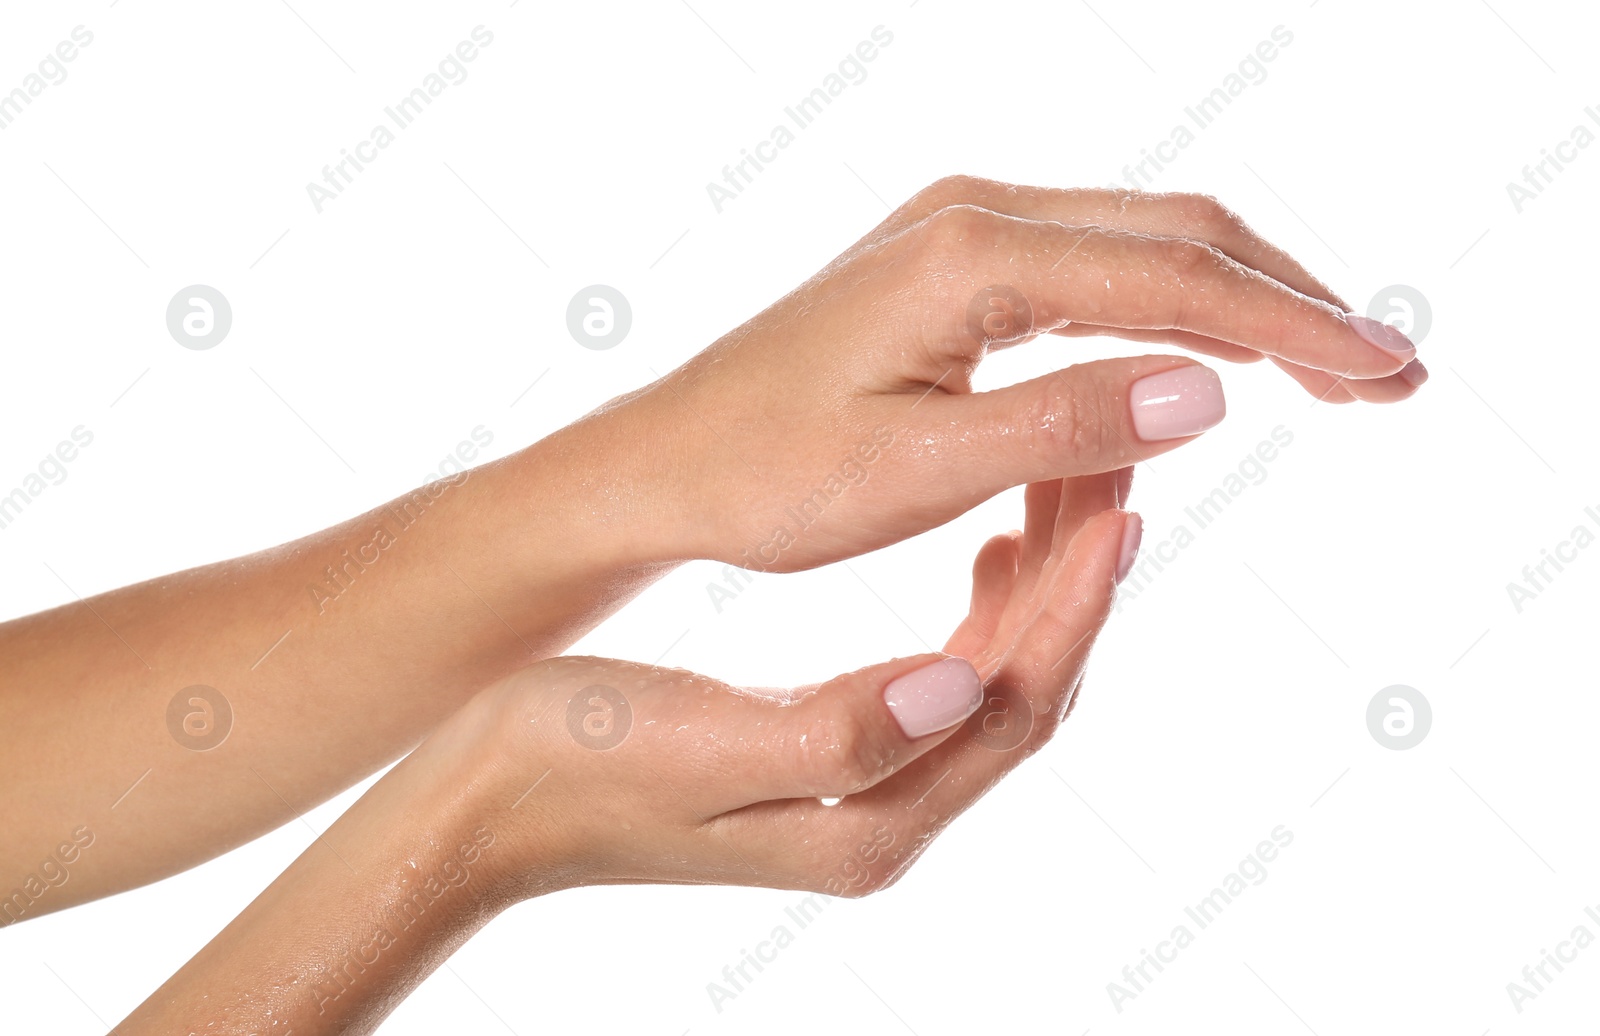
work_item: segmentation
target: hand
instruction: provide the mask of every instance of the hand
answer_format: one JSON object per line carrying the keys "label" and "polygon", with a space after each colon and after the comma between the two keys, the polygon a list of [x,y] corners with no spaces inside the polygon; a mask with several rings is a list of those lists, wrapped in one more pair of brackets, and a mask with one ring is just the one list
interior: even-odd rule
{"label": "hand", "polygon": [[901,873],[943,827],[1021,760],[1043,745],[1069,709],[1091,647],[1112,607],[1115,583],[1131,567],[1140,529],[1139,516],[1114,509],[1131,471],[1031,485],[1025,531],[992,539],[978,555],[970,614],[946,646],[950,656],[925,655],[874,665],[815,686],[784,692],[744,690],[688,672],[592,658],[561,658],[538,664],[488,690],[467,709],[495,717],[466,720],[489,741],[457,740],[469,757],[487,760],[487,775],[470,782],[484,811],[474,823],[497,832],[497,869],[517,899],[573,883],[680,882],[759,885],[853,895],[883,887]]}
{"label": "hand", "polygon": [[566,658],[540,663],[482,692],[379,781],[217,937],[116,1029],[121,1034],[290,1028],[303,1034],[370,1032],[418,983],[501,909],[527,897],[579,885],[631,882],[713,883],[791,888],[841,896],[861,896],[891,884],[950,821],[1021,760],[1044,744],[1071,706],[1091,648],[1138,547],[1139,517],[1113,507],[1127,493],[1129,471],[1030,486],[1025,530],[991,540],[978,555],[970,614],[948,644],[949,656],[928,655],[884,663],[794,692],[748,691],[682,671],[598,659]]}
{"label": "hand", "polygon": [[1401,333],[1356,314],[1300,266],[1211,198],[1102,190],[1049,191],[957,176],[928,187],[808,282],[631,400],[650,407],[674,429],[657,448],[660,469],[679,473],[666,491],[678,497],[676,554],[782,572],[808,568],[876,549],[943,523],[1003,489],[1027,482],[1113,470],[1174,448],[1221,419],[1226,409],[1216,374],[1182,357],[1148,356],[1083,364],[1012,387],[975,394],[971,376],[987,351],[1041,334],[1104,335],[1185,348],[1237,362],[1269,356],[1309,391],[1330,402],[1397,400],[1409,396],[1427,375]]}
{"label": "hand", "polygon": [[[1100,191],[1046,191],[957,178],[926,189],[817,277],[670,375],[515,454],[278,549],[172,575],[0,625],[0,713],[17,749],[0,756],[0,785],[17,790],[0,861],[21,874],[83,824],[118,852],[85,854],[68,885],[1,914],[9,923],[171,874],[266,831],[404,752],[484,685],[563,649],[680,560],[700,556],[773,571],[807,568],[875,549],[942,523],[1006,487],[1113,470],[1180,445],[1224,414],[1217,376],[1186,358],[1154,356],[1086,364],[1003,390],[974,394],[970,375],[987,350],[1041,333],[1110,333],[1244,360],[1266,354],[1327,400],[1403,398],[1424,376],[1403,336],[1351,314],[1304,270],[1207,199]],[[176,724],[197,686],[216,693],[245,721],[214,750],[198,751]]]}

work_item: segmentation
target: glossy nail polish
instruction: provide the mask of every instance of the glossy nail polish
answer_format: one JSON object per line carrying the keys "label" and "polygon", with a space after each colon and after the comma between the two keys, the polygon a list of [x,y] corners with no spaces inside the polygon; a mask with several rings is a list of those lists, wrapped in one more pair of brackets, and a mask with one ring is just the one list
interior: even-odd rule
{"label": "glossy nail polish", "polygon": [[1348,325],[1362,338],[1369,343],[1395,356],[1409,358],[1416,354],[1416,348],[1406,335],[1392,326],[1359,314],[1349,313],[1344,317]]}
{"label": "glossy nail polish", "polygon": [[983,699],[982,682],[972,664],[963,658],[951,657],[929,664],[897,678],[888,684],[883,693],[885,702],[907,738],[918,738],[950,727],[964,720],[978,708]]}
{"label": "glossy nail polish", "polygon": [[1194,435],[1213,427],[1226,415],[1226,404],[1220,380],[1215,372],[1204,366],[1190,365],[1148,376],[1137,381],[1130,387],[1129,396],[1134,430],[1142,441],[1157,441]]}

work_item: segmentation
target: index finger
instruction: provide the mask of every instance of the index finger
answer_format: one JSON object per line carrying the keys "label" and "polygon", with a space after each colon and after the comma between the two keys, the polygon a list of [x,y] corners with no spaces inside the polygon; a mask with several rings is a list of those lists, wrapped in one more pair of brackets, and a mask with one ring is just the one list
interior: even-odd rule
{"label": "index finger", "polygon": [[1043,333],[1074,321],[1133,329],[1189,331],[1346,377],[1377,378],[1395,374],[1415,356],[1415,347],[1398,330],[1308,296],[1200,241],[1013,217],[966,204],[941,210],[900,236],[900,242],[922,260],[909,265],[925,289],[943,297],[923,326],[931,346],[956,343],[964,356],[988,343],[973,343],[965,306],[985,286],[1004,285],[1020,293],[1028,303],[1024,333]]}

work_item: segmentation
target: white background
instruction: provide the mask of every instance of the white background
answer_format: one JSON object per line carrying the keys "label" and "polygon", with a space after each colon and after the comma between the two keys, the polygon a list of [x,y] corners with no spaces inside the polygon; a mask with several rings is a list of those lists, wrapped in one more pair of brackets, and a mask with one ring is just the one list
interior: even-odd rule
{"label": "white background", "polygon": [[[1231,410],[1223,426],[1139,471],[1133,497],[1152,549],[1279,424],[1294,443],[1122,611],[1101,641],[1080,707],[1056,741],[956,824],[897,887],[878,898],[835,902],[737,999],[715,1011],[705,986],[785,919],[793,892],[643,888],[587,890],[525,904],[496,920],[396,1012],[384,1031],[711,1033],[1300,1032],[1570,1033],[1600,1009],[1600,948],[1590,948],[1519,1014],[1505,988],[1600,904],[1591,761],[1600,718],[1589,661],[1600,550],[1585,552],[1518,613],[1506,589],[1596,506],[1592,244],[1600,147],[1589,148],[1519,214],[1505,188],[1599,106],[1595,16],[1572,4],[1184,3],[728,3],[357,5],[265,0],[249,5],[71,3],[8,8],[0,36],[0,91],[9,91],[80,23],[95,40],[0,136],[4,405],[0,423],[0,492],[9,492],[79,423],[95,440],[0,538],[0,612],[20,614],[107,589],[301,536],[416,486],[477,425],[493,432],[492,457],[511,452],[678,363],[803,280],[923,184],[954,171],[1059,186],[1111,184],[1280,24],[1294,40],[1152,186],[1217,194],[1362,308],[1386,284],[1413,285],[1433,309],[1421,350],[1433,380],[1402,406],[1320,405],[1269,366],[1222,367]],[[969,558],[986,536],[1020,524],[1020,490],[914,541],[842,567],[757,580],[718,613],[706,590],[714,565],[684,567],[578,646],[583,651],[678,664],[737,681],[795,684],[940,643],[965,609]],[[212,936],[355,798],[355,789],[253,844],[163,883],[8,929],[0,937],[0,1030],[91,1034],[122,1017]],[[319,215],[304,190],[480,23],[495,40],[444,95]],[[1270,869],[1120,1014],[1106,989],[1279,824],[1295,836]],[[879,24],[894,34],[867,72],[719,215],[705,191]],[[567,300],[593,282],[618,286],[634,307],[631,335],[609,352],[579,348],[564,325]],[[168,299],[198,282],[232,301],[234,328],[212,351],[180,349],[164,326]],[[1367,702],[1389,684],[1415,686],[1433,704],[1433,730],[1412,750],[1385,749],[1367,732]],[[1054,338],[994,358],[980,384],[1003,384],[1120,347]]]}

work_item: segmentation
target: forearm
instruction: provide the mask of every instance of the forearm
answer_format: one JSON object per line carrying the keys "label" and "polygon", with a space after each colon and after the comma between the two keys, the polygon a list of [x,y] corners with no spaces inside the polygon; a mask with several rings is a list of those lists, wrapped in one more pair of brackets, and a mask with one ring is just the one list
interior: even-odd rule
{"label": "forearm", "polygon": [[[1135,517],[1110,507],[1127,486],[1109,473],[1030,493],[1024,532],[992,539],[975,567],[972,610],[948,646],[964,655],[930,654],[878,663],[796,692],[752,691],[682,671],[598,658],[568,656],[542,662],[485,688],[375,785],[243,913],[124,1022],[121,1033],[293,1031],[300,1034],[372,1030],[394,1006],[501,908],[565,888],[628,882],[760,885],[856,896],[891,884],[945,825],[1047,738],[1079,685],[1094,638],[1111,614],[1115,581],[1132,563],[1128,530],[1139,531]],[[594,685],[627,689],[629,724],[620,740],[599,745],[588,730],[568,725],[567,707],[587,691],[593,719],[603,714]],[[978,708],[998,697],[1041,718],[1011,751],[994,751]]]}
{"label": "forearm", "polygon": [[438,789],[471,787],[470,775],[420,775],[431,767],[413,756],[380,781],[219,934],[117,1028],[116,1033],[231,1032],[362,1033],[373,1031],[403,998],[487,922],[507,902],[496,888],[495,859],[506,843],[490,825],[475,818],[470,794],[448,797]]}
{"label": "forearm", "polygon": [[[626,434],[622,417],[611,414],[585,420],[510,458],[476,470],[457,484],[440,483],[291,544],[107,593],[0,626],[0,719],[9,743],[0,757],[6,835],[0,857],[0,925],[172,874],[267,831],[400,755],[476,690],[532,660],[557,653],[673,565],[665,492],[651,490],[671,473],[662,435]],[[60,843],[85,826],[95,842],[70,863],[60,888],[35,877]]]}

